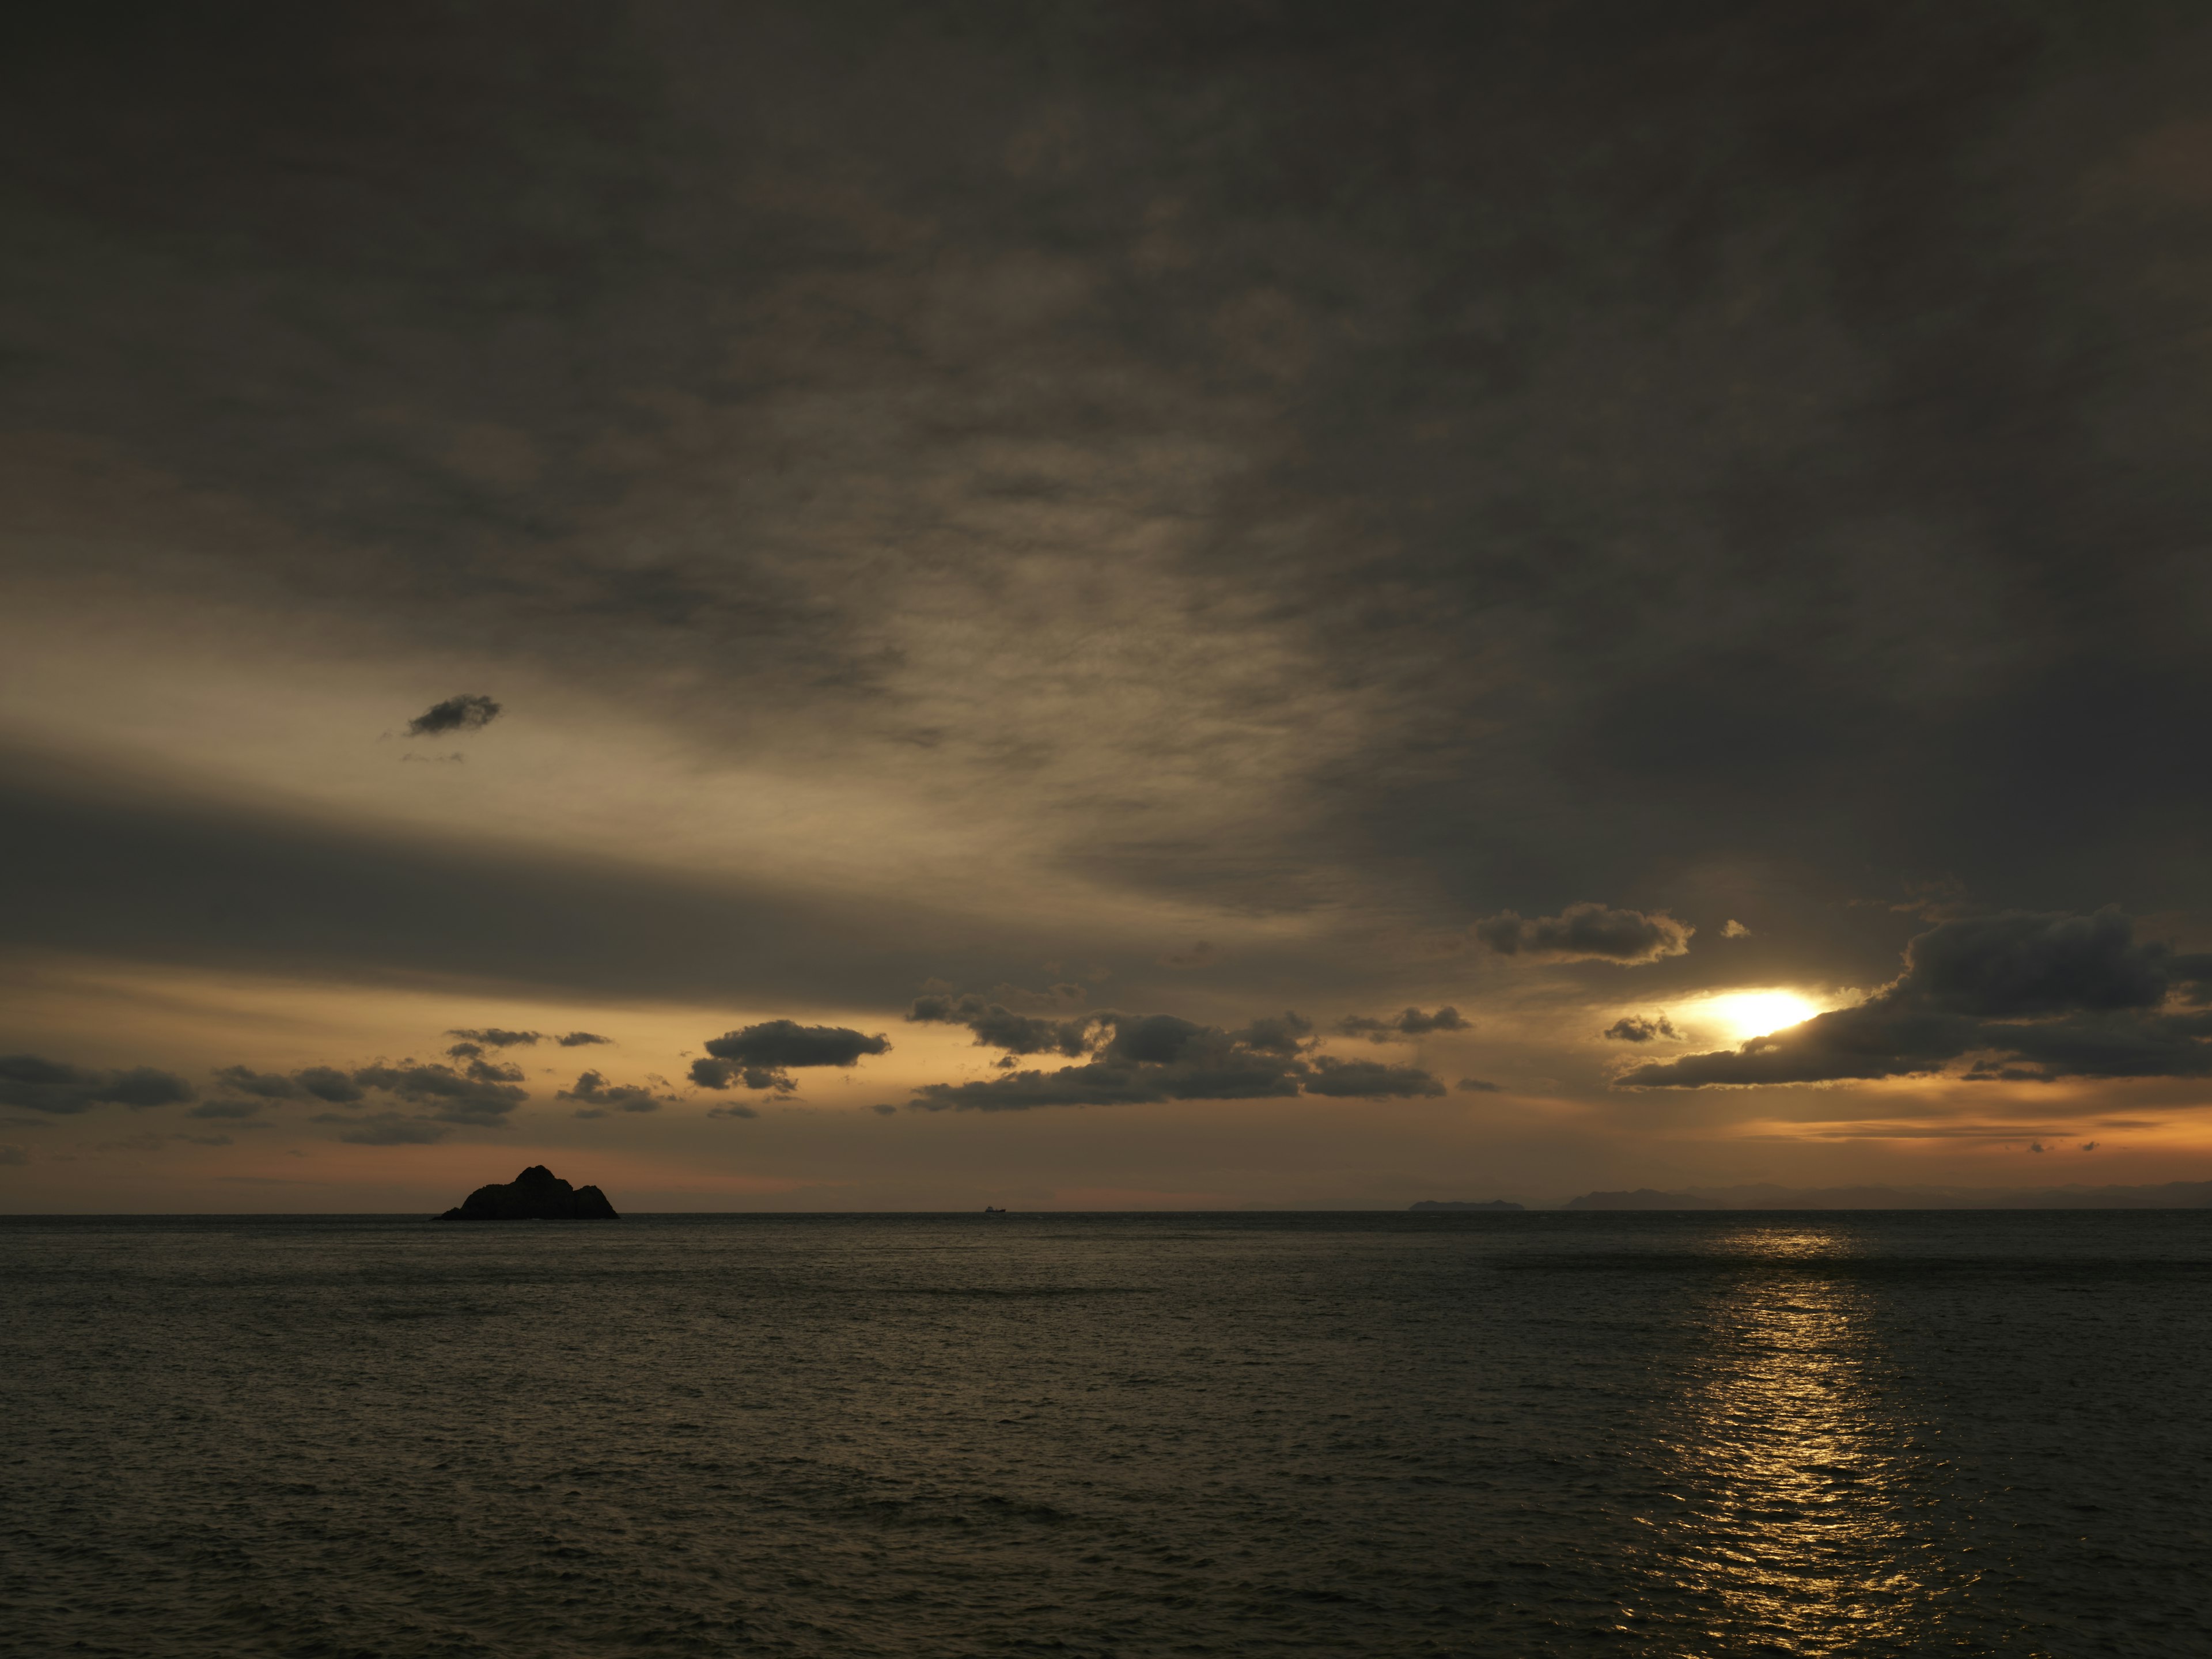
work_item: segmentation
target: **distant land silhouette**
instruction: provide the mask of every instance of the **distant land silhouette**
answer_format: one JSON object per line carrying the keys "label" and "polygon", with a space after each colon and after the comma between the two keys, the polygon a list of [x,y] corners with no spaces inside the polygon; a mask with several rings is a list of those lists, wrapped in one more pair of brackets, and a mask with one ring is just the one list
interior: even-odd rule
{"label": "distant land silhouette", "polygon": [[2002,1209],[2193,1208],[2212,1206],[2212,1182],[2177,1182],[2156,1185],[2091,1187],[2079,1184],[2027,1189],[1869,1186],[1797,1189],[1768,1183],[1664,1192],[1644,1187],[1632,1191],[1595,1191],[1568,1200],[1565,1209],[1590,1211],[1812,1209]]}
{"label": "distant land silhouette", "polygon": [[441,1220],[498,1220],[520,1219],[550,1220],[620,1218],[609,1200],[595,1184],[576,1188],[541,1164],[525,1168],[511,1183],[486,1185],[471,1193],[462,1205],[442,1213]]}
{"label": "distant land silhouette", "polygon": [[1415,1202],[1408,1207],[1414,1212],[1456,1211],[1522,1211],[1525,1206],[1516,1202],[1498,1199],[1485,1201],[1459,1200],[1422,1200]]}

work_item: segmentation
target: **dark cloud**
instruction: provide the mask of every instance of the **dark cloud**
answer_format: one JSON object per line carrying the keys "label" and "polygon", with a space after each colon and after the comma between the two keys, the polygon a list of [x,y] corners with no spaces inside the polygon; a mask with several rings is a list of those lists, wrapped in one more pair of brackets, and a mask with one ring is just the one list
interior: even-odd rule
{"label": "dark cloud", "polygon": [[191,1102],[197,1092],[181,1078],[147,1066],[107,1071],[86,1069],[27,1054],[0,1056],[0,1103],[58,1115],[81,1114],[99,1104],[119,1104],[136,1109]]}
{"label": "dark cloud", "polygon": [[554,1039],[558,1046],[564,1048],[599,1045],[610,1045],[614,1042],[611,1038],[588,1032],[578,1030],[558,1036]]}
{"label": "dark cloud", "polygon": [[1601,1034],[1606,1039],[1640,1044],[1661,1039],[1680,1040],[1680,1035],[1672,1024],[1667,1014],[1662,1012],[1653,1016],[1629,1015],[1618,1019]]}
{"label": "dark cloud", "polygon": [[425,1109],[429,1118],[436,1122],[503,1127],[508,1114],[529,1097],[520,1085],[522,1074],[519,1068],[472,1061],[464,1073],[442,1065],[404,1061],[397,1066],[380,1063],[356,1069],[350,1077],[356,1085],[387,1093]]}
{"label": "dark cloud", "polygon": [[707,1117],[744,1120],[756,1119],[761,1115],[755,1108],[740,1102],[734,1102],[709,1108],[706,1114]]}
{"label": "dark cloud", "polygon": [[406,733],[411,736],[437,735],[452,732],[482,730],[502,712],[501,704],[488,696],[461,694],[438,702],[407,724]]}
{"label": "dark cloud", "polygon": [[574,1115],[580,1118],[600,1118],[613,1111],[631,1114],[652,1113],[673,1097],[663,1097],[641,1085],[610,1085],[599,1072],[592,1070],[582,1073],[571,1089],[559,1091],[557,1097],[579,1102],[580,1109]]}
{"label": "dark cloud", "polygon": [[2136,943],[2131,919],[2110,909],[2086,916],[2010,913],[1948,921],[1912,940],[1907,949],[1905,974],[1891,993],[1921,1007],[1979,1017],[2003,1018],[2076,1011],[2152,1007],[2165,999],[2169,981],[2168,951],[2161,946]]}
{"label": "dark cloud", "polygon": [[1105,1009],[1089,1017],[1089,1060],[1051,1071],[1009,1069],[1001,1076],[967,1083],[929,1085],[918,1091],[914,1104],[927,1109],[1018,1110],[1054,1106],[1129,1104],[1170,1101],[1283,1097],[1304,1092],[1343,1097],[1442,1094],[1443,1086],[1421,1069],[1304,1054],[1303,1042],[1312,1024],[1294,1013],[1266,1018],[1233,1032],[1164,1013],[1133,1014]]}
{"label": "dark cloud", "polygon": [[[465,1042],[495,1048],[519,1046],[535,1046],[544,1034],[533,1030],[518,1030],[498,1028],[468,1029],[455,1028],[445,1034],[460,1038]],[[563,1046],[572,1046],[564,1039],[560,1039]]]}
{"label": "dark cloud", "polygon": [[334,1067],[317,1066],[304,1068],[292,1074],[294,1079],[307,1094],[327,1103],[343,1105],[360,1100],[362,1097],[361,1087],[346,1073]]}
{"label": "dark cloud", "polygon": [[773,1091],[780,1094],[793,1093],[798,1085],[787,1073],[771,1067],[740,1066],[730,1060],[711,1058],[693,1060],[686,1075],[695,1085],[719,1091],[726,1089],[736,1084],[754,1091]]}
{"label": "dark cloud", "polygon": [[1900,976],[1865,1001],[1746,1042],[1741,1048],[1633,1067],[1615,1079],[1619,1086],[1635,1088],[1733,1086],[1869,1080],[1941,1073],[1962,1058],[1976,1056],[1962,1075],[1968,1080],[2046,1081],[2063,1077],[2117,1078],[2212,1075],[2212,1011],[2172,1000],[2178,982],[2193,988],[2198,981],[2175,975],[2177,962],[2193,970],[2195,957],[2175,957],[2160,944],[2136,941],[2130,919],[2109,909],[2089,915],[2010,912],[1945,921],[1910,942]]}
{"label": "dark cloud", "polygon": [[1502,1085],[1490,1081],[1469,1077],[1458,1079],[1453,1086],[1459,1091],[1479,1093],[1496,1093],[1504,1091]]}
{"label": "dark cloud", "polygon": [[1456,1009],[1449,1006],[1439,1007],[1433,1014],[1410,1006],[1392,1018],[1351,1016],[1340,1021],[1337,1029],[1346,1035],[1364,1035],[1371,1042],[1380,1043],[1413,1038],[1440,1030],[1455,1031],[1472,1030],[1472,1024],[1462,1018]]}
{"label": "dark cloud", "polygon": [[906,1017],[909,1022],[957,1024],[969,1026],[978,1046],[994,1047],[1012,1054],[1058,1053],[1073,1057],[1085,1051],[1091,1024],[1089,1018],[1055,1020],[1017,1012],[974,993],[957,995],[933,992],[915,1000]]}
{"label": "dark cloud", "polygon": [[1232,1040],[1258,1052],[1285,1055],[1297,1054],[1311,1037],[1315,1028],[1312,1021],[1291,1010],[1279,1015],[1264,1016],[1231,1033]]}
{"label": "dark cloud", "polygon": [[1587,902],[1571,905],[1556,916],[1525,918],[1510,909],[1473,924],[1473,937],[1495,953],[1567,960],[1600,960],[1634,966],[1684,954],[1693,930],[1663,912],[1651,914]]}
{"label": "dark cloud", "polygon": [[1313,1057],[1303,1085],[1304,1091],[1314,1095],[1370,1098],[1441,1096],[1446,1091],[1443,1085],[1423,1069],[1410,1066],[1393,1066],[1369,1060],[1341,1060],[1324,1054]]}
{"label": "dark cloud", "polygon": [[871,1036],[847,1028],[800,1025],[790,1019],[776,1019],[730,1032],[704,1042],[709,1056],[693,1061],[688,1073],[694,1085],[720,1091],[739,1082],[747,1089],[790,1094],[797,1086],[787,1073],[793,1068],[852,1066],[865,1056],[887,1054],[891,1046],[884,1034]]}
{"label": "dark cloud", "polygon": [[259,1102],[316,1100],[335,1104],[346,1104],[363,1099],[362,1089],[345,1073],[331,1066],[310,1066],[288,1074],[257,1072],[241,1064],[216,1069],[211,1074],[223,1089]]}

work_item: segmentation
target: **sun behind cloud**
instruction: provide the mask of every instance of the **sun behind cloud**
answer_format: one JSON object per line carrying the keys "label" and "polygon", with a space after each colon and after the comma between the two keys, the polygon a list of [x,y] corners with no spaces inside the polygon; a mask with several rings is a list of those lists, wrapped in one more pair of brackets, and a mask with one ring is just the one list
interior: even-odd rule
{"label": "sun behind cloud", "polygon": [[1797,1024],[1823,1012],[1823,1006],[1800,993],[1784,988],[1765,988],[1723,994],[1697,1004],[1692,1017],[1732,1044]]}

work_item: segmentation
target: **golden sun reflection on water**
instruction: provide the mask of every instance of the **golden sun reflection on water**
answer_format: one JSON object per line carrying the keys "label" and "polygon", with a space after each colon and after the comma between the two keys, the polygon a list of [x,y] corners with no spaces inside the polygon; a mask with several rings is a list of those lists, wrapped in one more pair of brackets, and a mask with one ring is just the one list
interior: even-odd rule
{"label": "golden sun reflection on water", "polygon": [[1694,1593],[1715,1614],[1712,1638],[1739,1647],[1747,1637],[1775,1650],[1805,1655],[1917,1651],[1941,1639],[1942,1568],[1911,1521],[1925,1460],[1911,1447],[1911,1428],[1890,1408],[1872,1298],[1863,1284],[1820,1271],[1820,1260],[1842,1252],[1841,1242],[1817,1228],[1766,1231],[1728,1241],[1733,1266],[1715,1282],[1706,1323],[1709,1342],[1688,1395],[1675,1469],[1696,1522],[1678,1534],[1677,1588]]}

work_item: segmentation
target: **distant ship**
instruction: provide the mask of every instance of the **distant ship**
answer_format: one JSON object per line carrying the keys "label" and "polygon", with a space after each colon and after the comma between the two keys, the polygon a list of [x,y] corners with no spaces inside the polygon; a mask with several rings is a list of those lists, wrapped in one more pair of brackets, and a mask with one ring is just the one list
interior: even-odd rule
{"label": "distant ship", "polygon": [[1009,1212],[1004,1208],[988,1206],[983,1212],[986,1216],[1005,1216]]}

